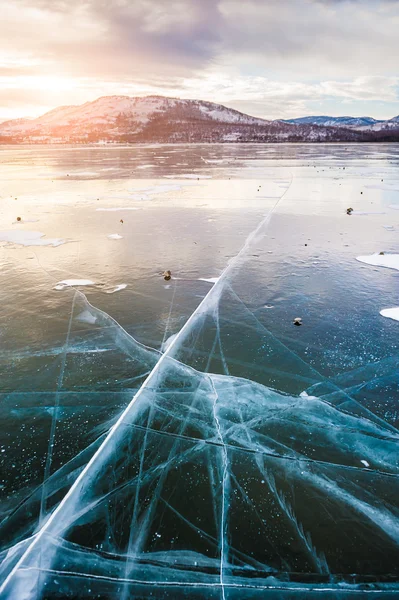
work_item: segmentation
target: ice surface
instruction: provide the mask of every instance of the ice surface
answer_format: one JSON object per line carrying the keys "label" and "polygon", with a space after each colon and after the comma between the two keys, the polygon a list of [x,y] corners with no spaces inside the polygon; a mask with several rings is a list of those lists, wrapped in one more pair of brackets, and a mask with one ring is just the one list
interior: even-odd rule
{"label": "ice surface", "polygon": [[110,239],[114,240],[118,240],[123,238],[124,237],[117,233],[113,233],[115,234],[109,234],[107,237]]}
{"label": "ice surface", "polygon": [[[391,332],[396,325],[376,316],[377,331],[363,305],[379,273],[391,281],[396,274],[368,268],[358,269],[364,279],[356,292],[347,284],[353,277],[353,255],[370,252],[370,237],[365,235],[360,249],[346,251],[340,238],[353,224],[336,205],[337,218],[307,224],[297,213],[282,215],[291,201],[298,203],[303,199],[293,176],[284,187],[284,197],[245,217],[253,224],[245,231],[241,212],[231,228],[235,246],[223,246],[228,216],[216,212],[219,236],[209,252],[221,254],[220,262],[206,264],[205,246],[215,238],[214,220],[196,210],[191,230],[187,215],[160,213],[150,234],[156,248],[145,270],[142,247],[148,242],[141,222],[117,244],[101,244],[110,229],[107,214],[90,234],[96,257],[106,246],[105,260],[96,271],[87,268],[87,256],[77,249],[63,275],[65,256],[41,273],[46,286],[72,272],[90,273],[94,281],[128,281],[129,292],[108,297],[89,287],[90,301],[72,287],[95,284],[92,280],[63,279],[64,293],[44,295],[42,328],[5,357],[1,403],[5,434],[12,423],[19,424],[13,455],[7,438],[5,483],[14,482],[1,513],[1,599],[100,598],[124,600],[130,598],[246,600],[269,598],[355,598],[370,592],[373,598],[397,595],[399,544],[398,486],[397,373],[397,356]],[[159,335],[150,346],[137,342],[142,331],[133,317],[140,304],[128,301],[136,293],[146,307],[156,298],[160,318],[144,313]],[[369,227],[387,239],[380,221],[356,220],[356,227]],[[51,319],[60,319],[60,337],[43,341],[42,332],[56,330]],[[179,274],[166,287],[160,273],[166,267]],[[195,249],[201,217],[209,236]],[[390,306],[389,283],[384,283],[382,306]],[[298,260],[295,266],[283,253],[288,244]],[[133,286],[125,274],[136,267],[140,270]],[[336,226],[339,243],[326,254]],[[126,282],[100,291],[111,293],[126,288]],[[300,315],[304,326],[294,328],[292,318]],[[220,277],[198,278],[199,274],[220,273]],[[24,304],[28,324],[35,322]],[[284,304],[281,299],[288,288],[289,300]],[[340,263],[345,252],[349,256],[343,268]],[[49,308],[49,295],[58,303]],[[350,295],[349,307],[341,300]],[[293,269],[303,277],[292,278]],[[317,246],[318,234],[325,245]]]}
{"label": "ice surface", "polygon": [[393,307],[395,308],[384,309],[380,311],[380,314],[385,317],[395,320],[399,321],[399,307]]}
{"label": "ice surface", "polygon": [[56,247],[66,243],[65,240],[58,238],[48,239],[44,239],[45,234],[37,231],[17,230],[8,230],[4,231],[0,231],[0,242],[6,242],[12,244],[27,246],[51,246]]}

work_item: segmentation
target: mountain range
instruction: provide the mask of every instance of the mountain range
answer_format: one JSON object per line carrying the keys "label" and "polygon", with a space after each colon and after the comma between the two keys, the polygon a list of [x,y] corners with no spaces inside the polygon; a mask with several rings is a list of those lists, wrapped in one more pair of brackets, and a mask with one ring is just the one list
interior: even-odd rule
{"label": "mountain range", "polygon": [[35,119],[18,119],[0,123],[0,143],[119,143],[256,142],[353,142],[376,141],[399,141],[399,116],[387,121],[380,121],[367,117],[309,117],[287,120],[269,120],[253,117],[219,104],[198,100],[188,100],[158,96],[137,97],[119,96],[108,96],[77,106],[65,106],[56,108]]}
{"label": "mountain range", "polygon": [[358,117],[344,116],[340,117],[322,116],[309,116],[300,118],[284,120],[287,123],[304,125],[309,124],[331,127],[341,127],[353,129],[361,131],[379,131],[399,128],[399,115],[388,120],[378,120],[371,117]]}

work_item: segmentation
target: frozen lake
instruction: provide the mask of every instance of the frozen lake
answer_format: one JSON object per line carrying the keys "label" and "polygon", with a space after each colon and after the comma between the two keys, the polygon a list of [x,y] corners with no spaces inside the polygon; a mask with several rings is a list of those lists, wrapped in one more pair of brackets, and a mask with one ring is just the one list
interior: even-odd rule
{"label": "frozen lake", "polygon": [[399,372],[399,145],[223,145],[107,147],[0,147],[0,426],[0,597],[15,600],[54,598],[242,600],[270,598],[357,598],[368,591],[374,599],[399,594]]}

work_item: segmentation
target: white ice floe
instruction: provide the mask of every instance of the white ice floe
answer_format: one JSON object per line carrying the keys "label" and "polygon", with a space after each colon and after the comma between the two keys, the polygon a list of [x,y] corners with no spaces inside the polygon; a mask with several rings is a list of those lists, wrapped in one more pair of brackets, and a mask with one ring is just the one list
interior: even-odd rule
{"label": "white ice floe", "polygon": [[110,239],[114,240],[123,239],[123,236],[119,235],[121,234],[115,233],[113,234],[109,234],[107,237]]}
{"label": "white ice floe", "polygon": [[399,254],[376,254],[378,253],[368,256],[360,256],[355,259],[361,262],[375,266],[385,267],[394,269],[399,270]]}
{"label": "white ice floe", "polygon": [[392,308],[384,309],[380,311],[380,315],[394,320],[399,321],[399,307],[394,307]]}
{"label": "white ice floe", "polygon": [[26,246],[51,246],[55,247],[66,243],[65,239],[56,238],[43,239],[45,235],[44,233],[36,231],[16,230],[7,230],[5,231],[0,231],[0,242],[4,242]]}
{"label": "white ice floe", "polygon": [[57,290],[62,290],[66,288],[67,287],[86,286],[90,285],[94,285],[94,282],[92,280],[84,279],[68,279],[58,282],[57,285],[53,288]]}
{"label": "white ice floe", "polygon": [[202,281],[203,281],[215,284],[219,279],[219,277],[215,277],[211,278],[200,278],[197,280]]}
{"label": "white ice floe", "polygon": [[122,290],[126,288],[127,286],[127,284],[121,284],[117,285],[112,289],[106,291],[107,294],[112,294]]}
{"label": "white ice floe", "polygon": [[360,460],[360,461],[364,466],[369,467],[371,466],[369,464],[366,460],[362,459],[364,460]]}

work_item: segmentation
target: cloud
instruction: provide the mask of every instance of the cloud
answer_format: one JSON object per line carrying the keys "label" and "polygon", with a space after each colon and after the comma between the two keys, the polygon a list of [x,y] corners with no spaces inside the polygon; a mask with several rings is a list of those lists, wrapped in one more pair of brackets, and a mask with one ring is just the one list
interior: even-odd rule
{"label": "cloud", "polygon": [[60,103],[80,103],[106,93],[133,94],[157,93],[201,98],[234,104],[237,108],[265,116],[275,116],[278,109],[284,113],[304,111],[314,102],[323,102],[330,98],[344,101],[397,102],[397,69],[399,17],[399,0],[245,0],[74,0],[8,0],[7,10],[2,15],[0,28],[0,115],[14,108],[26,93],[26,106],[46,109]]}

